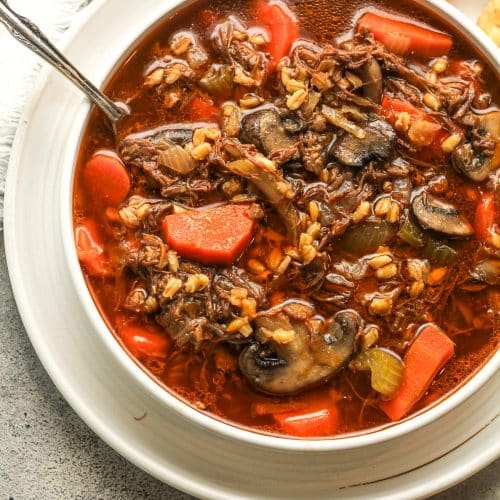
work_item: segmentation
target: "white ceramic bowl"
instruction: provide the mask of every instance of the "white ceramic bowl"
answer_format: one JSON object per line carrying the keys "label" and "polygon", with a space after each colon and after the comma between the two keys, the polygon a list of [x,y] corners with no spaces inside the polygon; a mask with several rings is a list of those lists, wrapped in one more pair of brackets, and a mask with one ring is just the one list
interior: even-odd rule
{"label": "white ceramic bowl", "polygon": [[[303,440],[258,434],[226,423],[191,408],[154,381],[128,355],[112,336],[94,305],[83,278],[74,247],[71,209],[74,165],[90,104],[51,70],[46,70],[19,129],[9,170],[5,216],[6,248],[12,284],[23,320],[41,361],[62,393],[87,423],[119,452],[150,473],[196,495],[210,498],[275,497],[301,498],[385,496],[424,496],[457,482],[500,455],[498,416],[500,352],[495,354],[466,384],[431,408],[400,423],[361,434],[330,439]],[[66,39],[65,52],[97,85],[105,82],[134,41],[181,1],[147,0],[128,0],[125,10],[119,0],[96,0]],[[439,17],[456,26],[500,72],[497,49],[476,26],[445,1],[422,2]],[[147,416],[139,421],[131,417]]]}

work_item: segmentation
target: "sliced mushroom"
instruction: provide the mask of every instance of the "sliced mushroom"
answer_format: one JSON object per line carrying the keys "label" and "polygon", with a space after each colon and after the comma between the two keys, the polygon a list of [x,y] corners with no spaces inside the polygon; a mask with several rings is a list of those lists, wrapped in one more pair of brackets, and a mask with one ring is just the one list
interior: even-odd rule
{"label": "sliced mushroom", "polygon": [[489,134],[493,141],[500,141],[500,111],[494,111],[480,115],[479,122],[480,120],[480,128],[485,132]]}
{"label": "sliced mushroom", "polygon": [[472,278],[479,281],[486,283],[490,285],[500,285],[500,260],[496,259],[488,259],[477,263],[473,267],[471,274]]}
{"label": "sliced mushroom", "polygon": [[128,135],[123,141],[130,141],[144,139],[149,139],[154,146],[161,141],[170,141],[179,145],[184,145],[192,140],[193,132],[193,124],[186,124],[180,123],[178,124],[170,124],[151,129],[146,130]]}
{"label": "sliced mushroom", "polygon": [[388,159],[394,148],[396,139],[396,134],[390,125],[386,122],[379,119],[375,119],[364,126],[365,138],[358,138],[351,134],[346,133],[336,140],[329,148],[329,154],[342,164],[351,167],[360,167],[369,161],[376,159],[383,160]]}
{"label": "sliced mushroom", "polygon": [[491,157],[487,158],[482,155],[475,155],[471,143],[465,143],[455,149],[451,156],[452,163],[456,170],[463,174],[470,179],[477,182],[481,182],[486,179],[492,170],[491,163]]}
{"label": "sliced mushroom", "polygon": [[457,147],[450,157],[456,170],[457,170],[472,180],[478,182],[484,181],[492,171],[500,167],[500,111],[494,111],[480,116],[479,118],[480,130],[491,138],[496,144],[492,155],[487,155],[482,152],[475,151],[471,143],[467,142]]}
{"label": "sliced mushroom", "polygon": [[467,237],[474,234],[473,226],[463,216],[459,214],[454,206],[448,203],[442,201],[426,192],[422,192],[413,199],[412,205],[413,213],[422,227],[442,233],[452,237]]}
{"label": "sliced mushroom", "polygon": [[297,244],[299,236],[299,214],[292,201],[293,194],[290,184],[281,176],[277,170],[262,164],[258,165],[248,159],[243,159],[226,163],[226,168],[232,173],[250,180],[264,195],[276,209],[280,216],[287,230],[288,238],[292,244]]}
{"label": "sliced mushroom", "polygon": [[282,119],[283,126],[286,133],[291,134],[296,134],[304,132],[307,130],[308,126],[306,122],[295,115],[296,116],[284,116]]}
{"label": "sliced mushroom", "polygon": [[[256,321],[258,342],[249,346],[241,353],[239,361],[241,371],[258,389],[271,394],[293,394],[323,382],[339,371],[350,360],[355,348],[355,338],[360,328],[360,318],[354,311],[346,310],[338,313],[326,323],[322,331],[315,330],[311,322],[290,319],[285,313],[281,312],[259,317]],[[288,342],[281,343],[273,337],[273,332],[289,332]]]}
{"label": "sliced mushroom", "polygon": [[295,140],[286,133],[281,117],[275,109],[267,108],[250,113],[244,116],[241,123],[242,129],[242,138],[243,142],[253,144],[267,155],[274,151],[291,148],[295,145]]}
{"label": "sliced mushroom", "polygon": [[363,88],[363,96],[371,100],[377,104],[381,102],[383,88],[382,87],[382,72],[379,62],[372,56],[362,67],[361,77],[364,83]]}
{"label": "sliced mushroom", "polygon": [[188,124],[176,124],[174,125],[168,125],[155,130],[151,138],[152,143],[155,144],[161,140],[167,140],[179,145],[184,145],[192,140],[193,133],[193,129],[192,125]]}

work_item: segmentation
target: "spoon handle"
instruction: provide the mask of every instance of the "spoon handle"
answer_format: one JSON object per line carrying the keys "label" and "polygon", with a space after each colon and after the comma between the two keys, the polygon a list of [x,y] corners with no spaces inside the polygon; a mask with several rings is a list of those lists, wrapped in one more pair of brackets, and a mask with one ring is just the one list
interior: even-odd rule
{"label": "spoon handle", "polygon": [[6,0],[0,0],[0,22],[4,24],[12,35],[21,43],[49,63],[76,85],[101,109],[113,124],[117,123],[120,118],[128,113],[125,106],[122,107],[112,101],[81,74],[53,45],[34,23],[28,19],[15,13],[8,5]]}

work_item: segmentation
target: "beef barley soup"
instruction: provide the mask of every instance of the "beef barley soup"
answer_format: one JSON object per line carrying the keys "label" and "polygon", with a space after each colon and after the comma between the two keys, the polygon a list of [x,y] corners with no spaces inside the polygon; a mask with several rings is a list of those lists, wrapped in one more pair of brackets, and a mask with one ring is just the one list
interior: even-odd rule
{"label": "beef barley soup", "polygon": [[78,255],[90,291],[106,323],[125,349],[154,377],[197,409],[253,429],[303,437],[330,436],[373,428],[412,415],[455,389],[497,350],[500,327],[500,121],[498,79],[456,32],[408,3],[396,10],[385,3],[331,2],[213,0],[197,2],[173,14],[140,41],[109,82],[107,94],[131,107],[116,140],[99,111],[93,111],[82,139],[74,189],[74,228]]}

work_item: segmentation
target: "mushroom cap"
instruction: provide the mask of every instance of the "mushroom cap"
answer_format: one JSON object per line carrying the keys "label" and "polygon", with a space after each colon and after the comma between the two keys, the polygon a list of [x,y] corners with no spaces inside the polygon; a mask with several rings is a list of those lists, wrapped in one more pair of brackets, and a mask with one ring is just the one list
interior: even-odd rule
{"label": "mushroom cap", "polygon": [[[312,330],[307,320],[292,319],[282,311],[256,318],[259,341],[245,348],[240,355],[239,364],[242,372],[257,389],[270,394],[294,394],[324,382],[340,370],[350,360],[355,348],[355,339],[361,324],[358,314],[348,309],[338,313],[326,323],[326,328],[321,332]],[[272,339],[268,332],[279,331],[293,332],[285,344]]]}
{"label": "mushroom cap", "polygon": [[265,108],[246,114],[241,121],[242,138],[244,142],[253,144],[265,154],[269,154],[274,151],[290,148],[294,146],[295,140],[291,137],[287,135],[282,119],[276,109],[270,108]]}
{"label": "mushroom cap", "polygon": [[447,235],[451,237],[466,237],[474,235],[474,230],[470,223],[463,216],[459,214],[454,206],[424,191],[418,195],[413,199],[412,206],[413,212],[420,225],[426,229],[430,229]]}
{"label": "mushroom cap", "polygon": [[345,133],[332,144],[329,149],[329,154],[342,164],[351,167],[361,167],[369,161],[375,159],[384,160],[388,159],[394,148],[396,139],[396,135],[392,127],[386,122],[380,119],[376,119],[369,122],[362,127],[365,132],[365,137],[361,139],[349,133]]}

